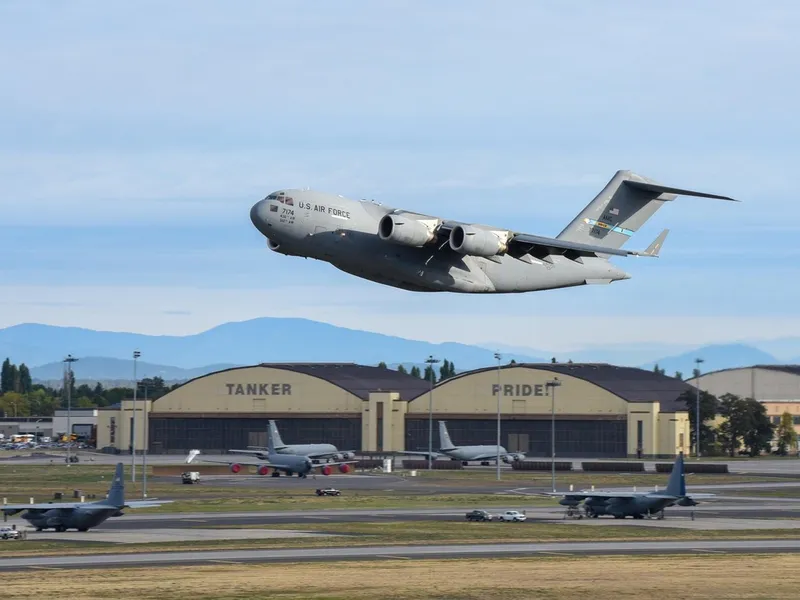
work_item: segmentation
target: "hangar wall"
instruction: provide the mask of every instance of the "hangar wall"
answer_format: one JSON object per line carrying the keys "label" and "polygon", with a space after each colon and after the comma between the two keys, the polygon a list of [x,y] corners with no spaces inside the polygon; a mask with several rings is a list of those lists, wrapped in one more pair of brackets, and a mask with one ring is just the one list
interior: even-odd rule
{"label": "hangar wall", "polygon": [[[150,453],[182,453],[194,448],[213,453],[254,445],[265,446],[268,419],[276,419],[285,443],[329,442],[343,450],[380,451],[428,450],[428,382],[384,369],[354,365],[285,365],[244,367],[217,372],[193,380],[160,398],[146,403],[149,410],[147,442]],[[532,457],[550,456],[551,408],[554,404],[546,381],[557,379],[561,384],[555,392],[556,457],[578,457],[673,456],[679,451],[689,452],[688,416],[668,400],[675,392],[661,393],[667,405],[653,399],[653,378],[661,377],[674,385],[675,380],[639,370],[600,365],[509,365],[499,370],[492,368],[464,373],[436,385],[433,391],[434,447],[439,448],[437,420],[446,420],[455,445],[495,444],[497,399],[499,390],[502,416],[501,442],[509,452],[521,451]],[[129,452],[132,401],[126,400],[116,407],[98,411],[98,447],[113,446],[124,452]],[[619,389],[589,380],[585,373],[643,380]],[[140,450],[145,446],[141,400],[135,447]]]}

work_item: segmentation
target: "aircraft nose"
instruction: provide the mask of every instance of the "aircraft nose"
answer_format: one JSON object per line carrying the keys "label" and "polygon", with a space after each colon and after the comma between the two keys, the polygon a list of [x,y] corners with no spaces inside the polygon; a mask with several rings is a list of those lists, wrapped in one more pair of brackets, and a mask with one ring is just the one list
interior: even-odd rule
{"label": "aircraft nose", "polygon": [[250,219],[253,224],[262,234],[267,235],[268,222],[269,206],[269,201],[265,199],[256,203],[251,207],[250,214]]}

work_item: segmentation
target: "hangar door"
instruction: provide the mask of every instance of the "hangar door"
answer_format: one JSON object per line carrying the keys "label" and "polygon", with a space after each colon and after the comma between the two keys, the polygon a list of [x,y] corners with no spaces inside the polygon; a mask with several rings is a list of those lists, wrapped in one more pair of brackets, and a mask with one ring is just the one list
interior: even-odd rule
{"label": "hangar door", "polygon": [[[601,458],[625,458],[627,454],[627,420],[623,418],[618,420],[555,420],[556,456],[564,458],[586,457]],[[551,421],[547,419],[501,419],[501,443],[509,452],[520,451],[531,457],[549,457],[551,453]],[[447,426],[453,444],[457,446],[472,445],[496,445],[497,420],[447,419]],[[428,450],[428,418],[406,418],[406,451]],[[433,449],[440,448],[437,422],[434,414]]]}

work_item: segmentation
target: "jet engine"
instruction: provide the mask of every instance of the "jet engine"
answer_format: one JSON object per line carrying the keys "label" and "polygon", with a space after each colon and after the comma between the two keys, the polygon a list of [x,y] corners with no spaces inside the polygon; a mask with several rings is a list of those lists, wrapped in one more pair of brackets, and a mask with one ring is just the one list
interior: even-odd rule
{"label": "jet engine", "polygon": [[382,240],[415,247],[421,247],[436,240],[436,231],[441,222],[440,219],[416,213],[406,212],[391,213],[384,216],[379,223],[378,232],[379,236]]}
{"label": "jet engine", "polygon": [[279,251],[280,247],[280,243],[274,241],[270,239],[267,239],[267,245],[270,250],[275,251]]}
{"label": "jet engine", "polygon": [[241,465],[234,463],[235,464],[231,464],[230,467],[231,472],[235,473],[239,473],[241,469]]}
{"label": "jet engine", "polygon": [[344,452],[343,454],[342,452],[343,460],[350,460],[354,459],[355,455],[353,452]]}
{"label": "jet engine", "polygon": [[326,476],[330,475],[332,471],[331,467],[326,465],[327,466],[322,467],[321,472],[322,474]]}
{"label": "jet engine", "polygon": [[509,464],[513,462],[523,461],[526,455],[522,453],[512,453],[510,454],[504,455],[502,459],[505,463]]}
{"label": "jet engine", "polygon": [[501,230],[494,230],[481,226],[469,225],[465,226],[457,225],[451,231],[449,241],[450,247],[456,252],[466,255],[486,257],[505,254],[508,249],[508,244],[510,237],[510,232]]}
{"label": "jet engine", "polygon": [[342,464],[340,465],[339,466],[339,471],[342,473],[348,473],[351,469],[349,464]]}
{"label": "jet engine", "polygon": [[258,469],[258,474],[264,476],[269,474],[269,468],[266,466],[260,466]]}
{"label": "jet engine", "polygon": [[691,498],[687,497],[684,497],[677,501],[677,505],[686,507],[693,506],[697,506],[697,502]]}

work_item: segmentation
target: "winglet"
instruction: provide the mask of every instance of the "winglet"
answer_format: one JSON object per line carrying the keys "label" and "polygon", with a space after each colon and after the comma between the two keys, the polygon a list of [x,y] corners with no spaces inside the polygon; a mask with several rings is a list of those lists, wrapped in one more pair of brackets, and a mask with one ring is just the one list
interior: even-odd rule
{"label": "winglet", "polygon": [[669,232],[669,229],[664,229],[643,253],[644,255],[649,256],[657,257],[662,246]]}
{"label": "winglet", "polygon": [[192,462],[196,456],[200,454],[200,450],[194,449],[189,452],[189,454],[186,459],[186,463],[188,464]]}

